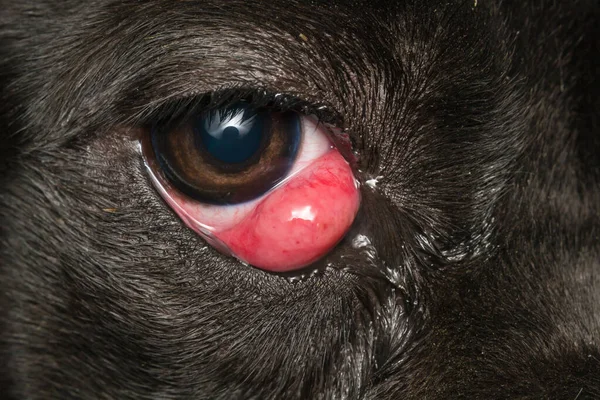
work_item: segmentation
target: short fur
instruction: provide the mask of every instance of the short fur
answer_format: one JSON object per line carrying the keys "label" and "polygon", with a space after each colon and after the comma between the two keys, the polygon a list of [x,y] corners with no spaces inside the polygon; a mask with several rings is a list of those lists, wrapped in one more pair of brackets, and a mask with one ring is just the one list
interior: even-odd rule
{"label": "short fur", "polygon": [[[600,399],[600,24],[598,1],[404,0],[395,1],[89,0],[4,1],[0,1],[0,391],[1,399],[516,399]],[[336,112],[338,125],[350,134],[359,157],[356,175],[362,183],[362,209],[348,237],[303,279],[264,273],[219,254],[185,226],[151,188],[133,137],[157,108],[173,101],[231,88],[284,93]]]}

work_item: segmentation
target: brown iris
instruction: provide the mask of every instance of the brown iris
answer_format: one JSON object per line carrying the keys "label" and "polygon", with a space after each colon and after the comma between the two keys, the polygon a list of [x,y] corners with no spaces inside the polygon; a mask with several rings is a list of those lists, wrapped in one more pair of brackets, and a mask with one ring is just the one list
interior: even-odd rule
{"label": "brown iris", "polygon": [[255,109],[241,103],[233,107],[205,112],[173,128],[153,127],[151,131],[151,144],[155,158],[166,179],[178,190],[197,201],[214,204],[232,204],[252,200],[272,188],[284,179],[293,164],[301,139],[301,129],[299,116],[292,112],[277,112],[266,109]]}

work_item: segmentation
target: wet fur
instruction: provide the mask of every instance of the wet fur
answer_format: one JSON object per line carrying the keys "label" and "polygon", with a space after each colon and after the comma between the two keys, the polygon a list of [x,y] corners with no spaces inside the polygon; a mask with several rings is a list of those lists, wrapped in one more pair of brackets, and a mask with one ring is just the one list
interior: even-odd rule
{"label": "wet fur", "polygon": [[[516,398],[588,399],[600,397],[600,166],[599,7],[596,2],[426,1],[327,2],[42,0],[0,3],[0,399],[274,399],[315,398],[381,399]],[[159,107],[206,93],[233,88],[281,93],[335,111],[335,123],[349,132],[359,156],[356,175],[362,182],[362,210],[346,240],[302,279],[267,274],[220,255],[184,226],[152,189],[133,138]],[[377,178],[375,187],[364,182]]]}

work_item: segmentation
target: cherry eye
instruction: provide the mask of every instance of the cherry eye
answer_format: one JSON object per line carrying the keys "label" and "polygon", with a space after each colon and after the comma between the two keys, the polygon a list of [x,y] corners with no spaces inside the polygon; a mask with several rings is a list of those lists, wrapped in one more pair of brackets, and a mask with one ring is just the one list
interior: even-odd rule
{"label": "cherry eye", "polygon": [[360,201],[358,187],[349,164],[335,147],[327,129],[310,117],[302,116],[294,112],[278,112],[265,108],[255,108],[241,102],[233,106],[201,113],[173,127],[154,125],[142,147],[147,166],[154,185],[165,200],[186,224],[221,252],[261,269],[279,272],[295,270],[307,266],[325,255],[341,240],[354,220]]}

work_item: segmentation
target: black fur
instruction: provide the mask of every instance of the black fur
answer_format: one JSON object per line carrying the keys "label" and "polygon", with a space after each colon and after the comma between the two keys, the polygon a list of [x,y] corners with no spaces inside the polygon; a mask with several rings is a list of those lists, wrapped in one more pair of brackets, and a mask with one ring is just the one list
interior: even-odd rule
{"label": "black fur", "polygon": [[[423,1],[327,1],[5,0],[0,5],[0,399],[382,399],[519,398],[600,399],[600,27],[600,5],[595,1]],[[362,184],[362,209],[348,237],[304,279],[267,274],[220,255],[181,223],[150,186],[134,138],[158,109],[208,93],[231,89],[285,94],[331,111],[337,124],[349,132],[359,157],[356,175],[363,182],[379,176],[376,188]]]}

